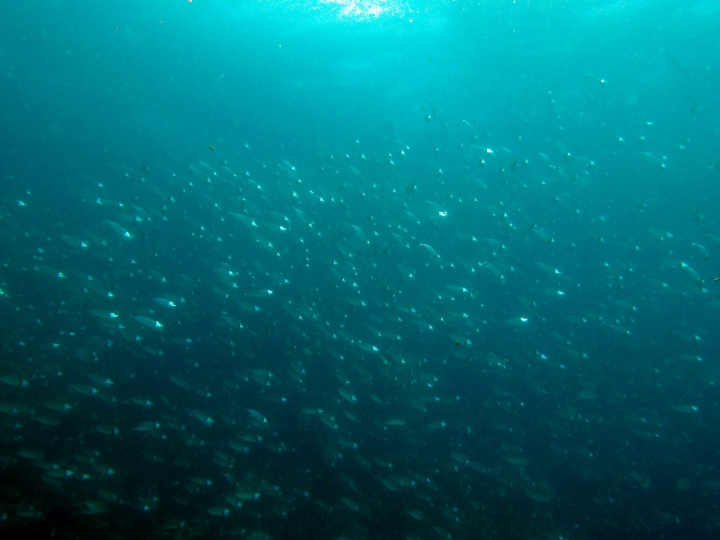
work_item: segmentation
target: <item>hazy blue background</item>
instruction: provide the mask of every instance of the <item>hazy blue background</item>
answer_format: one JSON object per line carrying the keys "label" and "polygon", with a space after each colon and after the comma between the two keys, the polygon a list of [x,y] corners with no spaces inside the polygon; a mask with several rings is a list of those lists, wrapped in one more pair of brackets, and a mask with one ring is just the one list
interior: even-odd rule
{"label": "hazy blue background", "polygon": [[718,7],[711,2],[438,2],[378,4],[385,10],[378,17],[343,15],[346,6],[329,3],[262,2],[74,2],[33,1],[2,6],[2,142],[7,170],[28,162],[28,156],[57,163],[70,160],[106,158],[111,152],[156,156],[172,150],[180,154],[212,142],[231,145],[244,140],[293,149],[313,140],[352,140],[393,133],[402,138],[418,137],[425,114],[435,111],[442,119],[470,118],[498,138],[522,135],[530,142],[556,136],[558,125],[548,124],[547,101],[551,96],[558,104],[566,139],[601,156],[614,150],[608,134],[636,133],[645,121],[654,121],[653,140],[691,138],[698,144],[708,145],[717,121],[716,90]]}

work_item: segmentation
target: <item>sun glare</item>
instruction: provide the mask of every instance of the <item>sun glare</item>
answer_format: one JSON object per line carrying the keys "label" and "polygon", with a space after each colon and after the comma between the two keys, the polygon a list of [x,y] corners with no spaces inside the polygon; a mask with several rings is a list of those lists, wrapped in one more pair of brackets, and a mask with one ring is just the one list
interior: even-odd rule
{"label": "sun glare", "polygon": [[337,10],[338,17],[345,19],[366,20],[376,19],[385,16],[403,16],[404,12],[400,3],[394,0],[320,0],[320,4],[335,6]]}

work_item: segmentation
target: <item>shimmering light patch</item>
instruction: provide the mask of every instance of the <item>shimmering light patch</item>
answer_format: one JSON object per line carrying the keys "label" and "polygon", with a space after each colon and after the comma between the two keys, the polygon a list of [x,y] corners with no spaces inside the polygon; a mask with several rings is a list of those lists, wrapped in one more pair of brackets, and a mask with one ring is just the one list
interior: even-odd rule
{"label": "shimmering light patch", "polygon": [[401,3],[395,0],[320,0],[320,4],[336,6],[338,17],[344,19],[352,19],[360,21],[369,20],[373,20],[385,16],[403,16],[405,11]]}

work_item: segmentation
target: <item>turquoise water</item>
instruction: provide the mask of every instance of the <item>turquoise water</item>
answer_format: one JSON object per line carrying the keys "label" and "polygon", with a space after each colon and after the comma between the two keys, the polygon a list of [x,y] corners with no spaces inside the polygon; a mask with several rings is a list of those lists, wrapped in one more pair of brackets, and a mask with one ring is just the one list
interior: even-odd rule
{"label": "turquoise water", "polygon": [[244,2],[195,0],[166,2],[27,2],[0,6],[0,149],[0,531],[4,537],[273,538],[474,539],[715,538],[718,533],[718,358],[720,169],[718,75],[720,8],[713,2]]}

